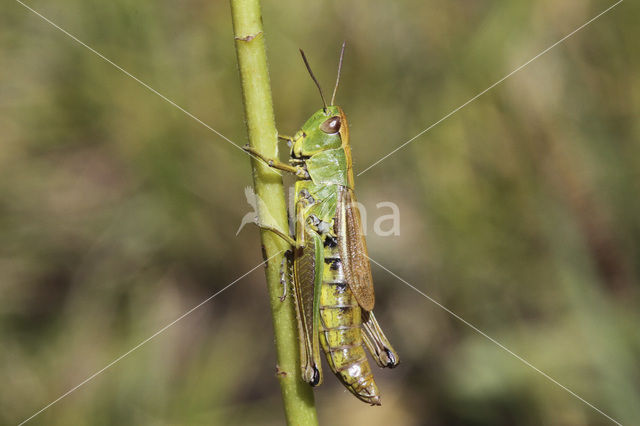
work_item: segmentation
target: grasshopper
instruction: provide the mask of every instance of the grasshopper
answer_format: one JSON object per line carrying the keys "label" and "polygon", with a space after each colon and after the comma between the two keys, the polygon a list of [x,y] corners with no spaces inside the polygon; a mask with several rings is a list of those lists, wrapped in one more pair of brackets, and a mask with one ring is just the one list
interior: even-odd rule
{"label": "grasshopper", "polygon": [[[343,384],[359,399],[372,405],[380,405],[380,395],[365,352],[365,347],[379,366],[392,368],[398,365],[399,357],[385,336],[373,313],[375,299],[370,265],[360,216],[356,203],[348,125],[344,111],[334,103],[340,77],[345,45],[343,43],[338,68],[338,74],[330,104],[327,105],[321,88],[312,71],[304,52],[300,50],[304,63],[322,98],[323,108],[315,112],[293,137],[279,136],[281,140],[286,140],[291,148],[289,164],[267,157],[249,146],[243,148],[271,167],[295,174],[295,231],[293,237],[273,227],[258,225],[284,238],[292,247],[293,294],[297,315],[303,380],[315,387],[322,382],[320,345],[330,368]],[[287,289],[285,279],[284,296]]]}

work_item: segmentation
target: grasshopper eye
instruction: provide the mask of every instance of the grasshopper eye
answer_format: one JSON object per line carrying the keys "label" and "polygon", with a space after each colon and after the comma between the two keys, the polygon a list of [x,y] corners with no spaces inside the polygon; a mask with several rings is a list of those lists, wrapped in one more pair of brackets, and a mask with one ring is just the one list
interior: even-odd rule
{"label": "grasshopper eye", "polygon": [[341,121],[339,116],[335,116],[328,119],[320,125],[320,129],[324,132],[328,134],[333,134],[337,133],[340,129],[341,125]]}

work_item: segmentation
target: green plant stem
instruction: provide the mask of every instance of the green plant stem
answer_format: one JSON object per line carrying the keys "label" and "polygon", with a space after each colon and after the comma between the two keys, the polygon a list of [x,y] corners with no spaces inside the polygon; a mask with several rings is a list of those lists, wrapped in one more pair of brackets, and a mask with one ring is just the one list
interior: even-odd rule
{"label": "green plant stem", "polygon": [[[273,110],[259,0],[230,0],[231,6],[237,56],[238,60],[249,141],[251,146],[269,158],[277,158],[278,143]],[[317,425],[317,419],[311,387],[302,380],[300,370],[299,345],[297,335],[297,326],[292,297],[287,297],[284,302],[279,301],[283,290],[279,279],[282,253],[266,264],[266,275],[270,298],[277,354],[277,375],[281,388],[286,418],[289,425]],[[282,230],[288,230],[284,189],[281,175],[255,159],[252,159],[254,186],[258,201],[258,210],[260,223],[274,226]],[[261,231],[263,254],[266,259],[288,249],[288,244],[271,232]]]}

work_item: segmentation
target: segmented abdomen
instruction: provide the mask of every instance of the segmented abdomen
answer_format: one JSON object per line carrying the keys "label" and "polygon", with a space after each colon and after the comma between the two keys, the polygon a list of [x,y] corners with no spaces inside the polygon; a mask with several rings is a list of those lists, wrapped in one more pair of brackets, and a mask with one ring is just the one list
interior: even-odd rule
{"label": "segmented abdomen", "polygon": [[344,277],[341,260],[337,248],[331,244],[331,236],[327,236],[328,240],[325,244],[325,261],[320,301],[320,324],[319,337],[329,365],[332,370],[349,390],[358,398],[373,405],[380,405],[379,392],[364,350],[361,333],[362,313],[360,308]]}

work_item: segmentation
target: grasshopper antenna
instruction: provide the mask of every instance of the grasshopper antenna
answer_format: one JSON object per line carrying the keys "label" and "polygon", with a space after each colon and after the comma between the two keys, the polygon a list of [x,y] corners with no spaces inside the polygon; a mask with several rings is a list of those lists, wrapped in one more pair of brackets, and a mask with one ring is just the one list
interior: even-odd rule
{"label": "grasshopper antenna", "polygon": [[326,112],[327,105],[320,85],[313,73],[306,57],[303,50],[299,49],[307,69],[312,79],[318,88],[323,102],[323,110]]}
{"label": "grasshopper antenna", "polygon": [[330,104],[334,106],[334,102],[339,83],[340,79],[342,65],[343,61],[343,57],[346,43],[346,41],[343,41],[340,56],[338,67],[337,77]]}

